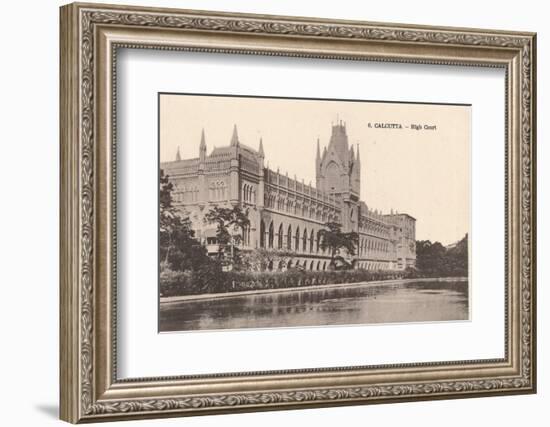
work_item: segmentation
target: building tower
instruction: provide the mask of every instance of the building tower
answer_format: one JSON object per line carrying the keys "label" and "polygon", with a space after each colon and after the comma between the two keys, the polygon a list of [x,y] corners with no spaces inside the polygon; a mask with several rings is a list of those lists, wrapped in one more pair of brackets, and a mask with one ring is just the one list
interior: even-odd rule
{"label": "building tower", "polygon": [[349,147],[347,131],[345,122],[340,121],[332,125],[332,131],[329,143],[325,149],[322,156],[320,156],[320,147],[318,142],[316,161],[316,180],[317,188],[335,196],[342,206],[342,217],[341,219],[343,231],[358,231],[360,184],[360,161],[359,157],[356,158],[353,147]]}

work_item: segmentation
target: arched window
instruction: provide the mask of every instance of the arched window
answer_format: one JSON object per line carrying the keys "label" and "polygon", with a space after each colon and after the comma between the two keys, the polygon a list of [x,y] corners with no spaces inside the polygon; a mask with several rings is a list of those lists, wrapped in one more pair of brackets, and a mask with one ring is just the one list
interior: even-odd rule
{"label": "arched window", "polygon": [[314,233],[313,228],[310,233],[310,252],[313,252],[314,246]]}
{"label": "arched window", "polygon": [[273,222],[271,222],[269,227],[268,236],[268,246],[269,248],[273,248],[274,236],[274,229]]}
{"label": "arched window", "polygon": [[247,243],[247,227],[245,226],[243,226],[242,231],[242,245],[246,245]]}
{"label": "arched window", "polygon": [[297,227],[295,237],[295,250],[297,251],[299,250],[300,234],[300,229],[301,228]]}
{"label": "arched window", "polygon": [[278,249],[282,249],[283,247],[283,224],[281,223],[278,230],[278,243],[277,247]]}
{"label": "arched window", "polygon": [[292,249],[292,230],[291,225],[288,226],[287,235],[287,249],[290,250]]}
{"label": "arched window", "polygon": [[320,248],[320,244],[321,234],[319,230],[317,233],[316,250],[317,254],[318,253]]}
{"label": "arched window", "polygon": [[250,202],[251,197],[251,188],[248,184],[244,184],[243,189],[243,198],[244,202]]}
{"label": "arched window", "polygon": [[302,250],[305,252],[307,248],[307,229],[304,229],[303,236],[302,241],[303,239],[302,246]]}
{"label": "arched window", "polygon": [[320,261],[318,261],[317,264],[316,270],[319,271],[320,269]]}
{"label": "arched window", "polygon": [[263,220],[261,220],[260,227],[260,246],[261,248],[265,248],[265,224]]}
{"label": "arched window", "polygon": [[251,236],[251,227],[250,225],[246,225],[244,228],[245,234],[245,244],[248,246],[250,246]]}
{"label": "arched window", "polygon": [[314,261],[311,261],[310,266],[310,270],[313,270],[314,265]]}
{"label": "arched window", "polygon": [[278,270],[283,270],[284,266],[284,262],[281,260],[278,264]]}

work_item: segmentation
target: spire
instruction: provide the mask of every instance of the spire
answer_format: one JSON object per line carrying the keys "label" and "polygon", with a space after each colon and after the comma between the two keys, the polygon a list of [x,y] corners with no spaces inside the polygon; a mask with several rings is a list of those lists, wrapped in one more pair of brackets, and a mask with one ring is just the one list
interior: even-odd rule
{"label": "spire", "polygon": [[180,149],[178,145],[177,149],[176,158],[175,160],[177,161],[181,161]]}
{"label": "spire", "polygon": [[359,144],[357,144],[357,162],[360,163],[360,155]]}
{"label": "spire", "polygon": [[201,136],[201,140],[199,150],[199,161],[201,162],[205,162],[206,158],[206,149],[205,134],[204,129],[202,129]]}
{"label": "spire", "polygon": [[201,134],[201,140],[200,144],[201,150],[203,147],[206,148],[205,135],[204,129],[203,127]]}
{"label": "spire", "polygon": [[232,132],[231,142],[231,146],[238,146],[239,144],[238,134],[236,124],[234,124],[233,133]]}
{"label": "spire", "polygon": [[317,148],[316,157],[318,161],[320,158],[320,142],[318,137],[317,139]]}
{"label": "spire", "polygon": [[258,152],[259,150],[259,155],[262,157],[264,157],[263,140],[263,138],[260,138],[259,148]]}

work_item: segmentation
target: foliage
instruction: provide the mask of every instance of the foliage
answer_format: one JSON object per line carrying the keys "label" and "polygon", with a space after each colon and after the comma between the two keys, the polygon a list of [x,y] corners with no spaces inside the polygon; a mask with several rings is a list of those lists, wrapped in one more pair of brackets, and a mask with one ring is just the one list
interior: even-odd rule
{"label": "foliage", "polygon": [[345,249],[349,255],[355,255],[355,249],[358,244],[359,238],[358,234],[355,232],[343,233],[341,230],[341,224],[334,222],[325,223],[326,229],[320,230],[319,235],[321,239],[320,248],[324,250],[328,249],[331,257],[331,264],[334,269],[335,263],[335,257],[339,254],[341,249]]}
{"label": "foliage", "polygon": [[218,293],[256,290],[279,289],[336,284],[356,283],[383,280],[401,279],[405,273],[396,271],[373,271],[360,269],[339,271],[312,271],[293,268],[283,271],[232,271],[224,272],[219,269],[210,268],[189,273],[177,273],[170,277],[171,281],[161,282],[161,296],[189,295],[207,293]]}
{"label": "foliage", "polygon": [[289,261],[293,260],[297,253],[288,250],[280,249],[272,249],[258,248],[242,255],[240,264],[238,267],[239,270],[248,271],[262,271],[269,270],[269,265],[273,269],[277,269],[277,267],[281,262],[284,266],[288,265]]}
{"label": "foliage", "polygon": [[159,253],[161,261],[169,264],[170,269],[180,271],[195,270],[207,261],[208,257],[205,249],[195,237],[194,231],[192,230],[191,223],[188,217],[182,217],[181,213],[172,205],[172,198],[173,184],[169,182],[169,178],[161,169],[160,180],[159,203]]}
{"label": "foliage", "polygon": [[217,239],[220,244],[228,244],[232,242],[237,245],[242,241],[245,228],[250,225],[250,221],[248,218],[248,209],[244,211],[237,205],[231,208],[214,207],[207,212],[205,216],[205,220],[210,223],[217,223]]}
{"label": "foliage", "polygon": [[207,212],[205,216],[205,221],[209,223],[217,223],[216,237],[220,245],[219,254],[220,258],[230,258],[231,264],[238,264],[240,261],[240,255],[237,247],[243,240],[244,232],[250,225],[250,221],[248,218],[248,209],[244,211],[237,205],[231,208],[214,207]]}
{"label": "foliage", "polygon": [[448,248],[444,247],[440,242],[433,242],[426,240],[416,242],[416,260],[417,276],[432,277],[468,276],[468,234],[455,245]]}

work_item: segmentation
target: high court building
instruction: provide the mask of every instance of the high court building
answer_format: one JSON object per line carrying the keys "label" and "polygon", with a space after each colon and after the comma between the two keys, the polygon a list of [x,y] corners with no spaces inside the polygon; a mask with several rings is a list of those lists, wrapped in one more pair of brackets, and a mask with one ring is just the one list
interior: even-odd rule
{"label": "high court building", "polygon": [[361,176],[361,162],[359,153],[349,146],[345,123],[341,121],[333,125],[329,143],[321,152],[319,139],[315,158],[316,181],[315,187],[265,166],[265,154],[261,138],[257,150],[241,143],[235,126],[228,146],[214,148],[209,155],[204,130],[201,136],[198,158],[182,159],[178,150],[175,161],[163,162],[160,166],[174,186],[173,201],[191,220],[197,238],[212,251],[216,250],[216,225],[204,222],[204,216],[213,206],[228,207],[238,205],[249,212],[250,226],[243,234],[242,250],[266,249],[290,251],[295,253],[291,260],[272,267],[282,269],[298,266],[311,270],[323,270],[329,267],[330,254],[320,248],[319,230],[325,229],[326,222],[339,222],[344,233],[354,231],[360,236],[355,256],[346,255],[356,268],[372,269],[404,269],[415,265],[415,218],[405,213],[392,212],[385,214],[369,207],[360,198]]}

